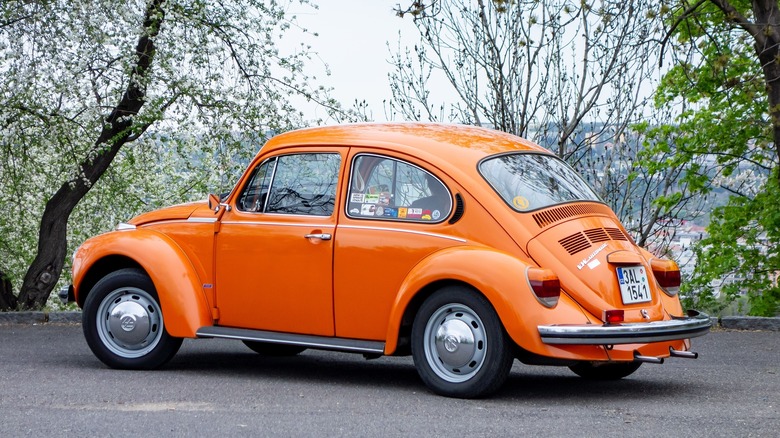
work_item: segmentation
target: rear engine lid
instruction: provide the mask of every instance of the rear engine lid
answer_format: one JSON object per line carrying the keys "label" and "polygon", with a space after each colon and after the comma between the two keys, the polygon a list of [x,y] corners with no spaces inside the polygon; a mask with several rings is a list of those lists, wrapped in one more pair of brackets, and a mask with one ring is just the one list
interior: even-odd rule
{"label": "rear engine lid", "polygon": [[643,257],[639,249],[615,219],[601,216],[589,216],[562,222],[547,229],[528,242],[527,252],[541,267],[552,270],[558,275],[563,289],[594,316],[601,318],[606,311],[623,308],[626,322],[650,321],[663,319],[663,308],[659,294],[663,293],[657,284],[648,261]]}

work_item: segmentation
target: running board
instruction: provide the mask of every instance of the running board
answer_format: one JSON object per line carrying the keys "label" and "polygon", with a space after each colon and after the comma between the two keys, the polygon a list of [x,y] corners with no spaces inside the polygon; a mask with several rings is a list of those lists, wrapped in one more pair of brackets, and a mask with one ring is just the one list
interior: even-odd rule
{"label": "running board", "polygon": [[295,334],[215,326],[207,326],[197,329],[196,336],[200,338],[219,338],[263,342],[275,344],[294,345],[309,348],[368,354],[384,354],[385,342],[340,338]]}

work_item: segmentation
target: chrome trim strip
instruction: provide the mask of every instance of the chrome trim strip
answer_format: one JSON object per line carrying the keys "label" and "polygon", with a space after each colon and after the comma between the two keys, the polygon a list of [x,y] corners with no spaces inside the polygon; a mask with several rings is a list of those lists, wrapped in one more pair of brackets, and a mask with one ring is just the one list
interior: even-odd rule
{"label": "chrome trim strip", "polygon": [[704,335],[709,332],[711,325],[709,317],[705,313],[697,316],[645,323],[628,323],[620,325],[597,325],[593,324],[573,325],[541,325],[537,327],[542,340],[546,344],[581,345],[608,345],[657,342],[686,339]]}
{"label": "chrome trim strip", "polygon": [[217,218],[215,217],[211,218],[205,217],[191,217],[187,219],[187,222],[202,223],[213,223],[217,222]]}
{"label": "chrome trim strip", "polygon": [[273,222],[262,221],[222,221],[222,225],[253,225],[260,226],[264,225],[275,226],[306,227],[311,228],[334,228],[337,226],[334,224],[324,224],[302,223]]}
{"label": "chrome trim strip", "polygon": [[395,228],[379,227],[369,226],[347,225],[338,225],[338,228],[357,229],[368,230],[385,231],[407,233],[418,235],[422,235],[426,236],[446,239],[455,241],[466,244],[467,240],[460,238],[435,233],[412,230],[401,229]]}
{"label": "chrome trim strip", "polygon": [[197,329],[196,336],[200,338],[221,338],[265,342],[277,344],[294,345],[310,348],[360,353],[379,354],[384,354],[385,342],[341,338],[294,334],[217,326],[207,326]]}

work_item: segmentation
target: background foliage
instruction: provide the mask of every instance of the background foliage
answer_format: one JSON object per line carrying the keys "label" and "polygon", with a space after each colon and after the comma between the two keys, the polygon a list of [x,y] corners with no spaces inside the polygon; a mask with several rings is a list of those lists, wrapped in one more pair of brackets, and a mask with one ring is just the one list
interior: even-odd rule
{"label": "background foliage", "polygon": [[[390,55],[388,118],[482,124],[533,139],[571,162],[613,208],[639,243],[665,254],[681,222],[710,215],[707,237],[694,248],[698,263],[684,290],[688,305],[718,313],[734,301],[745,302],[742,311],[761,316],[779,313],[780,221],[778,150],[780,140],[780,7],[772,0],[639,0],[628,2],[613,0],[417,0],[399,4],[396,13],[415,24],[420,41],[411,48],[400,44]],[[315,8],[306,1],[129,0],[125,1],[8,0],[0,3],[0,207],[0,271],[8,281],[0,283],[0,310],[19,308],[14,291],[39,307],[59,278],[63,262],[81,241],[143,211],[227,190],[269,134],[326,121],[306,119],[300,108],[316,104],[327,121],[367,120],[369,109],[362,103],[347,111],[307,71],[316,54],[305,44],[283,53],[277,42],[309,33],[298,26],[291,8]],[[89,191],[72,206],[55,210],[57,194],[84,186]],[[457,99],[444,105],[431,90],[434,82],[447,84]],[[140,110],[113,118],[129,91],[133,91]],[[111,165],[92,182],[88,171],[103,156]],[[112,122],[121,128],[109,138],[102,137]],[[152,52],[138,51],[145,39],[154,43]],[[56,250],[60,233],[68,251]],[[137,68],[148,54],[149,69]]]}
{"label": "background foliage", "polygon": [[[772,316],[780,312],[780,289],[777,282],[780,271],[780,211],[778,177],[777,132],[780,121],[774,113],[777,109],[778,79],[776,66],[780,61],[777,45],[778,29],[778,1],[742,1],[674,2],[664,16],[672,31],[668,43],[673,63],[656,91],[655,102],[658,107],[675,107],[681,109],[672,123],[658,125],[650,130],[651,142],[645,152],[646,162],[663,172],[682,167],[688,167],[681,175],[681,184],[687,184],[695,195],[702,197],[720,193],[727,195],[727,202],[711,212],[707,237],[695,248],[698,261],[692,277],[682,288],[689,306],[719,312],[732,301],[748,305],[739,310],[753,315]],[[652,160],[654,154],[671,151],[675,152],[666,160]],[[664,203],[668,196],[655,201]]]}
{"label": "background foliage", "polygon": [[[0,219],[0,269],[24,294],[41,295],[36,286],[42,278],[53,288],[49,273],[36,273],[30,263],[43,259],[43,266],[56,266],[62,256],[51,253],[54,241],[36,246],[38,235],[49,230],[40,222],[58,187],[69,191],[85,183],[89,191],[72,214],[68,231],[69,255],[84,238],[112,228],[118,221],[165,204],[205,197],[206,192],[224,189],[243,168],[249,156],[255,154],[269,132],[279,132],[318,121],[306,121],[292,101],[313,101],[343,118],[340,108],[303,68],[310,59],[310,47],[302,45],[290,53],[281,53],[274,42],[292,32],[306,32],[295,26],[295,17],[287,12],[288,3],[245,0],[214,2],[203,0],[150,0],[69,2],[64,0],[30,1],[9,0],[0,4],[0,200],[5,212]],[[139,113],[120,116],[119,122],[128,125],[118,136],[101,140],[101,133],[129,90],[142,93]],[[114,146],[121,147],[112,165],[93,187],[85,172]],[[138,70],[140,52],[136,46],[149,37],[154,46],[148,70]],[[66,207],[54,223],[68,220],[69,211]]]}

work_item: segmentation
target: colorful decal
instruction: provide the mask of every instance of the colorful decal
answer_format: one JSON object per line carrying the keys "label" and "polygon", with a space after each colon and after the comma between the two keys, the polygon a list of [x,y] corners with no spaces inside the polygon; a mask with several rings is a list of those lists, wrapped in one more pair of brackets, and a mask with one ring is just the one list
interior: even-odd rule
{"label": "colorful decal", "polygon": [[398,218],[407,218],[408,209],[405,207],[400,207],[398,210]]}
{"label": "colorful decal", "polygon": [[433,210],[433,212],[431,214],[432,219],[434,220],[438,220],[441,216],[441,212],[438,210]]}
{"label": "colorful decal", "polygon": [[365,194],[363,203],[364,202],[368,204],[377,204],[379,201],[379,196],[381,195],[375,194]]}
{"label": "colorful decal", "polygon": [[374,204],[362,204],[361,209],[361,215],[366,216],[373,216],[375,213],[376,209],[376,205]]}
{"label": "colorful decal", "polygon": [[382,205],[390,205],[391,201],[391,194],[388,192],[383,192],[379,194],[379,196],[378,203]]}
{"label": "colorful decal", "polygon": [[394,218],[398,217],[398,210],[393,208],[386,208],[388,207],[384,208],[383,216],[386,217]]}
{"label": "colorful decal", "polygon": [[364,194],[360,193],[352,193],[351,196],[350,202],[355,203],[363,203],[364,201]]}
{"label": "colorful decal", "polygon": [[522,196],[516,196],[513,200],[513,206],[519,210],[524,210],[528,208],[529,204],[529,203],[528,199]]}
{"label": "colorful decal", "polygon": [[423,212],[424,211],[420,208],[408,208],[407,213],[407,217],[411,219],[421,219]]}
{"label": "colorful decal", "polygon": [[375,212],[375,216],[382,216],[384,212],[384,208],[381,206],[376,206]]}
{"label": "colorful decal", "polygon": [[357,208],[354,208],[348,211],[352,215],[359,215],[361,212],[361,210]]}
{"label": "colorful decal", "polygon": [[421,219],[426,220],[430,220],[432,219],[431,214],[431,210],[423,210],[422,214]]}

